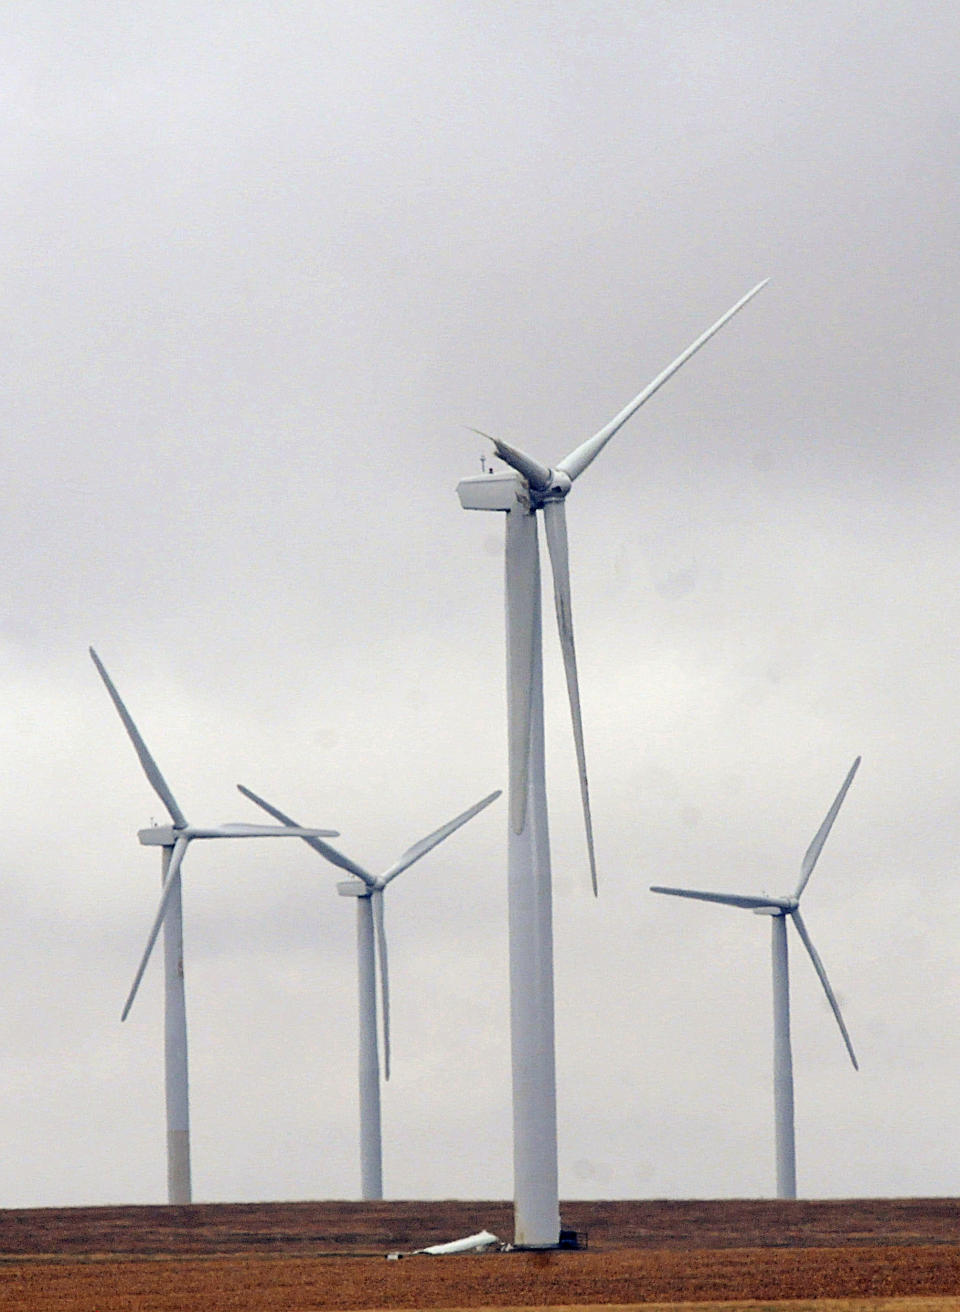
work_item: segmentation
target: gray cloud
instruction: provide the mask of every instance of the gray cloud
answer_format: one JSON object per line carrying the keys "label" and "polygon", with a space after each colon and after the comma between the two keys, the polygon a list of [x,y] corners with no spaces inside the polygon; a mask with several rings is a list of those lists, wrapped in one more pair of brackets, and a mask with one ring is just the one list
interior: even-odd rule
{"label": "gray cloud", "polygon": [[[772,1192],[768,948],[762,926],[723,908],[663,905],[645,890],[659,880],[746,889],[786,887],[854,755],[865,761],[807,895],[806,916],[842,1002],[863,1069],[854,1076],[810,969],[793,954],[800,1187],[807,1196],[956,1192],[941,1147],[953,1124],[957,915],[954,882],[956,551],[957,22],[936,6],[745,3],[531,6],[233,6],[31,6],[0,31],[7,86],[0,101],[7,437],[1,490],[6,566],[0,649],[9,982],[3,1044],[17,1071],[1,1103],[19,1145],[3,1205],[159,1200],[163,1189],[159,970],[122,1030],[117,1018],[157,897],[157,869],[134,835],[159,810],[84,651],[96,643],[191,819],[252,819],[233,785],[244,780],[307,821],[340,827],[345,848],[375,866],[504,780],[502,524],[460,512],[453,486],[480,463],[474,424],[554,460],[595,430],[754,282],[772,284],[643,410],[578,485],[569,507],[575,610],[602,897],[591,901],[556,639],[547,633],[548,746],[556,902],[562,1193],[611,1196],[734,1195]],[[353,925],[313,853],[283,848],[190,853],[185,898],[197,1195],[206,1199],[356,1194]],[[385,1095],[386,1183],[391,1196],[510,1194],[504,823],[501,804],[391,890],[396,1072]]]}

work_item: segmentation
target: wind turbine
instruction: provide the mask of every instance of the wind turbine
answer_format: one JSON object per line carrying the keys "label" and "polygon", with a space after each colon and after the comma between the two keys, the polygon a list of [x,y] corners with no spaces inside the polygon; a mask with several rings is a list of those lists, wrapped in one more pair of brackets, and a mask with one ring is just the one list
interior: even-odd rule
{"label": "wind turbine", "polygon": [[796,1182],[793,1069],[790,1037],[787,920],[791,920],[814,966],[839,1027],[854,1069],[859,1068],[847,1029],[821,960],[811,940],[799,910],[800,900],[862,758],[857,756],[835,800],[803,858],[800,880],[793,894],[781,898],[762,896],[727,894],[654,886],[654,892],[748,909],[771,918],[774,1038],[774,1090],[777,1198],[793,1200],[797,1197]]}
{"label": "wind turbine", "polygon": [[[384,891],[390,882],[499,797],[498,789],[406,850],[383,874],[376,876],[317,837],[305,837],[304,841],[333,864],[354,877],[337,885],[339,895],[356,899],[357,931],[359,1035],[358,1039],[360,1126],[361,1194],[364,1201],[383,1198],[379,1060],[377,1042],[376,957],[379,961],[385,1079],[390,1079],[389,983],[384,913]],[[297,822],[241,784],[238,791],[286,826],[295,827]]]}
{"label": "wind turbine", "polygon": [[515,1244],[531,1247],[554,1247],[559,1238],[551,879],[544,754],[540,570],[536,515],[542,511],[554,583],[554,598],[573,726],[592,885],[596,895],[597,881],[571,611],[571,597],[564,501],[573,485],[627,420],[711,337],[766,284],[762,282],[745,295],[597,433],[551,468],[498,438],[489,438],[511,472],[465,478],[456,487],[463,509],[506,511],[505,567],[509,776],[508,878],[513,1106]]}
{"label": "wind turbine", "polygon": [[162,888],[159,906],[121,1018],[126,1021],[160,929],[164,926],[165,1017],[165,1071],[168,1201],[175,1204],[191,1202],[187,1042],[183,956],[182,909],[180,871],[189,843],[196,839],[264,837],[306,837],[337,836],[337,830],[293,830],[283,827],[230,824],[213,827],[192,826],[186,819],[100,659],[91,646],[90,655],[130,737],[147,778],[170,815],[171,824],[138,831],[140,844],[160,847]]}

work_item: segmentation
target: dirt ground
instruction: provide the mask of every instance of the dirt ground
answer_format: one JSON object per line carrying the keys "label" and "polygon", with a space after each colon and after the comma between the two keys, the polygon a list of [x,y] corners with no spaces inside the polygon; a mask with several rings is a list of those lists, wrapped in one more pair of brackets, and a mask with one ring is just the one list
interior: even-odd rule
{"label": "dirt ground", "polygon": [[[464,1200],[363,1202],[334,1200],[317,1202],[0,1210],[0,1262],[19,1256],[163,1255],[194,1256],[235,1254],[304,1256],[384,1254],[395,1249],[407,1251],[486,1229],[508,1241],[512,1239],[512,1206],[509,1202]],[[634,1201],[567,1201],[561,1204],[562,1225],[586,1235],[590,1252],[618,1249],[828,1247],[868,1244],[889,1246],[960,1244],[960,1199],[934,1198],[779,1202],[774,1200]]]}
{"label": "dirt ground", "polygon": [[563,1223],[588,1235],[587,1251],[545,1253],[495,1253],[442,1258],[411,1256],[386,1262],[386,1251],[411,1249],[486,1227],[509,1238],[510,1206],[504,1203],[323,1203],[0,1211],[0,1312],[311,1312],[315,1309],[605,1307],[733,1303],[740,1308],[786,1300],[849,1300],[846,1311],[900,1307],[888,1300],[911,1299],[910,1312],[960,1312],[960,1204],[954,1200],[876,1200],[789,1204],[769,1202],[580,1202],[563,1204]]}

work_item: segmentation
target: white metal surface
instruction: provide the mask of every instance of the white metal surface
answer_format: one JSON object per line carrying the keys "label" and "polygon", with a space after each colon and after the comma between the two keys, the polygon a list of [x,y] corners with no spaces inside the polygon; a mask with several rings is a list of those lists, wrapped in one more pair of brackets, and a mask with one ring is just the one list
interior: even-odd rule
{"label": "white metal surface", "polygon": [[188,1070],[182,915],[181,867],[189,844],[193,839],[263,837],[299,837],[319,842],[321,835],[336,836],[337,830],[294,830],[287,826],[254,826],[242,823],[208,827],[190,826],[160,771],[143,738],[96,652],[90,647],[90,654],[129,736],[148,780],[168,811],[172,824],[137,831],[140,843],[161,848],[161,898],[120,1020],[127,1019],[162,925],[164,930],[164,1032],[168,1202],[185,1204],[191,1201]]}
{"label": "white metal surface", "polygon": [[518,482],[514,474],[492,473],[462,479],[458,485],[457,490],[463,509],[509,511],[516,502]]}
{"label": "white metal surface", "polygon": [[[180,876],[175,874],[164,923],[164,1034],[168,1201],[172,1204],[187,1204],[192,1199],[189,1124],[189,1093],[181,891]],[[164,884],[173,848],[165,846],[162,850]]]}
{"label": "white metal surface", "polygon": [[390,1012],[388,959],[384,915],[384,890],[392,880],[432,850],[500,796],[498,789],[405,850],[399,859],[378,877],[373,875],[351,859],[299,827],[292,818],[243,785],[238,785],[240,792],[294,832],[336,867],[350,871],[354,878],[336,883],[339,895],[357,899],[358,1002],[358,1046],[360,1129],[361,1191],[364,1201],[383,1198],[380,1072],[377,1039],[377,975],[379,970],[380,986],[384,1077],[390,1078]]}
{"label": "white metal surface", "polygon": [[770,917],[772,937],[773,1048],[775,1148],[777,1197],[787,1199],[797,1198],[793,1067],[791,1053],[787,921],[790,917],[806,950],[832,1010],[854,1069],[858,1069],[857,1059],[834,992],[800,913],[799,902],[862,759],[856,757],[838,794],[802,860],[800,880],[793,896],[778,897],[718,893],[653,885],[651,892],[732,906]]}
{"label": "white metal surface", "polygon": [[535,513],[543,509],[554,587],[554,597],[576,752],[591,882],[596,895],[597,879],[574,638],[564,501],[574,482],[631,415],[765,284],[754,287],[605,426],[552,468],[499,438],[491,437],[498,457],[514,471],[513,485],[507,475],[488,475],[461,480],[456,489],[463,508],[506,512],[505,569],[509,778],[508,886],[514,1141],[514,1207],[515,1243],[533,1247],[553,1247],[559,1238],[551,880],[543,741],[542,659],[540,572]]}
{"label": "white metal surface", "polygon": [[433,1245],[414,1251],[418,1254],[431,1255],[453,1255],[466,1252],[482,1252],[500,1243],[498,1237],[486,1230],[477,1233],[458,1240]]}
{"label": "white metal surface", "polygon": [[794,1093],[790,1025],[788,950],[785,914],[771,915],[773,1028],[773,1060],[776,1182],[777,1198],[793,1200],[797,1197],[794,1117]]}
{"label": "white metal surface", "polygon": [[377,1037],[375,939],[370,893],[356,900],[358,985],[358,1059],[361,1183],[362,1200],[378,1200],[383,1197],[380,1086]]}
{"label": "white metal surface", "polygon": [[518,508],[506,517],[507,649],[522,652],[522,659],[509,663],[508,739],[529,768],[517,772],[511,760],[511,788],[523,788],[518,806],[511,794],[511,812],[522,817],[519,830],[511,823],[508,838],[508,895],[515,1243],[532,1247],[556,1245],[560,1229],[558,1178],[551,869],[545,779],[540,578],[535,515]]}

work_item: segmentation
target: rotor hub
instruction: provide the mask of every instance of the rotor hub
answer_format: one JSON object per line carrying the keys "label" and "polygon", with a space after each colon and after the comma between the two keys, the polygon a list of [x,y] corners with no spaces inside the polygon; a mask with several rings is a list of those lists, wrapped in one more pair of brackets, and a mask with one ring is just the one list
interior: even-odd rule
{"label": "rotor hub", "polygon": [[564,471],[556,469],[550,469],[551,480],[548,486],[543,490],[531,488],[531,498],[539,505],[565,499],[572,487],[572,479]]}

